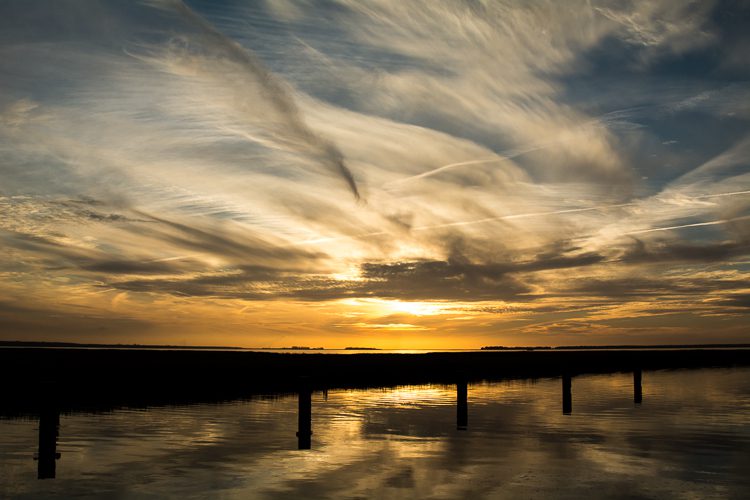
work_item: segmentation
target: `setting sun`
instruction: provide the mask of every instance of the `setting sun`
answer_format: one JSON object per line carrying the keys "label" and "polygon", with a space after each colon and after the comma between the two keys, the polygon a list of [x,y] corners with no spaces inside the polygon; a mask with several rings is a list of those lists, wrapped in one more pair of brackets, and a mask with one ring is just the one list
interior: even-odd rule
{"label": "setting sun", "polygon": [[384,315],[397,313],[401,313],[416,316],[428,316],[449,313],[456,305],[445,304],[437,302],[415,302],[395,300],[366,299],[357,301],[364,306],[372,308],[373,311],[377,311]]}

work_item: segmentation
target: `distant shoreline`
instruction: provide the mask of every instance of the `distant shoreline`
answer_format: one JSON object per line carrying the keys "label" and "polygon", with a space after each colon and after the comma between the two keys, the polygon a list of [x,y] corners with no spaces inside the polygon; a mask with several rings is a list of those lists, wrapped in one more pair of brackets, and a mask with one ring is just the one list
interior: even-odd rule
{"label": "distant shoreline", "polygon": [[485,346],[478,348],[454,349],[393,349],[370,347],[349,346],[342,348],[332,348],[299,346],[277,347],[250,347],[155,344],[117,344],[95,343],[56,342],[38,341],[0,341],[0,347],[49,348],[85,348],[110,349],[207,350],[266,351],[264,350],[295,351],[392,351],[398,350],[419,351],[470,351],[474,350],[487,351],[524,351],[547,350],[610,350],[633,349],[662,349],[741,348],[750,348],[750,344],[721,344],[717,343],[705,344],[663,344],[651,345],[643,344],[591,345],[543,346]]}
{"label": "distant shoreline", "polygon": [[325,350],[325,347],[292,346],[286,347],[249,347],[227,346],[176,345],[166,344],[115,344],[93,343],[56,342],[34,341],[0,341],[0,348],[5,347],[17,347],[32,348],[36,347],[45,348],[88,348],[111,349],[145,349],[170,350],[174,349],[193,350],[278,350],[305,351],[316,351]]}
{"label": "distant shoreline", "polygon": [[122,406],[139,407],[157,404],[222,401],[261,395],[298,392],[302,386],[317,390],[424,384],[455,384],[459,381],[473,381],[572,376],[585,374],[712,367],[750,366],[750,348],[601,349],[565,349],[445,352],[333,351],[255,351],[236,349],[159,349],[7,347],[0,347],[0,377],[8,382],[4,388],[4,408],[0,415],[38,411],[41,405],[53,398],[58,399],[68,409],[104,410]]}
{"label": "distant shoreline", "polygon": [[82,348],[104,348],[127,349],[180,349],[203,350],[241,350],[246,349],[241,347],[227,346],[190,346],[178,345],[132,344],[116,344],[94,343],[53,342],[37,341],[0,341],[0,347],[59,347]]}

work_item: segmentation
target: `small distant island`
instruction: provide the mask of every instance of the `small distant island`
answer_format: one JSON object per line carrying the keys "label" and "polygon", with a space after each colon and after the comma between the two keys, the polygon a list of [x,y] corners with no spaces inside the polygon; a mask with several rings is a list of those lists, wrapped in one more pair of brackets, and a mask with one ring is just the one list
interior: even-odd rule
{"label": "small distant island", "polygon": [[379,348],[369,347],[362,347],[351,346],[343,348],[346,350],[380,350]]}
{"label": "small distant island", "polygon": [[485,346],[480,348],[483,350],[525,350],[529,351],[536,350],[550,350],[554,347],[546,346],[520,346],[516,347],[506,346]]}
{"label": "small distant island", "polygon": [[283,350],[323,350],[326,348],[322,347],[318,347],[300,346],[289,346],[291,347],[269,348],[263,348],[261,349]]}

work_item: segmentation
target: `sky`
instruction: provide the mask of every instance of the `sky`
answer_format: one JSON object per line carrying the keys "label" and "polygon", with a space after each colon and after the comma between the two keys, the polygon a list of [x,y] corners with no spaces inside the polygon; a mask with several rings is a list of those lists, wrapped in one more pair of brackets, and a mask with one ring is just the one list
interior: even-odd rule
{"label": "sky", "polygon": [[18,340],[285,347],[475,348],[486,345],[568,345],[750,342],[750,1],[451,0],[35,1],[5,0],[0,9],[0,340]]}

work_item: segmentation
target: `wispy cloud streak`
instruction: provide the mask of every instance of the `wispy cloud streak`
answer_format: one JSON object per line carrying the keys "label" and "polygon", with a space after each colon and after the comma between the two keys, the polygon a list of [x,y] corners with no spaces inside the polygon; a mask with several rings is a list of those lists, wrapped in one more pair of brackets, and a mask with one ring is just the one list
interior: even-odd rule
{"label": "wispy cloud streak", "polygon": [[190,25],[197,28],[202,36],[197,42],[204,45],[212,56],[226,59],[239,65],[246,72],[252,83],[260,86],[262,95],[282,119],[282,133],[290,135],[293,139],[292,144],[296,142],[304,147],[304,151],[311,151],[321,158],[331,170],[343,178],[356,199],[360,200],[360,194],[352,173],[346,164],[342,153],[335,144],[316,133],[306,124],[289,87],[265,67],[262,62],[247,49],[229,38],[180,0],[168,0],[154,4],[172,9]]}
{"label": "wispy cloud streak", "polygon": [[[158,331],[162,344],[186,332],[205,343],[209,331],[233,344],[272,344],[281,337],[295,343],[324,345],[371,328],[382,345],[396,341],[391,327],[410,325],[407,339],[469,347],[489,343],[593,342],[601,339],[678,337],[741,339],[746,333],[747,260],[750,255],[750,139],[750,74],[745,60],[750,37],[729,20],[745,15],[736,3],[663,0],[624,3],[607,0],[534,1],[364,0],[249,2],[152,0],[140,2],[0,2],[0,236],[6,256],[0,264],[0,302],[15,327],[53,331],[55,313],[94,336],[96,322],[111,315],[122,336]],[[89,311],[90,321],[73,321],[79,311]]]}

